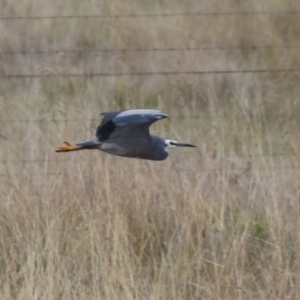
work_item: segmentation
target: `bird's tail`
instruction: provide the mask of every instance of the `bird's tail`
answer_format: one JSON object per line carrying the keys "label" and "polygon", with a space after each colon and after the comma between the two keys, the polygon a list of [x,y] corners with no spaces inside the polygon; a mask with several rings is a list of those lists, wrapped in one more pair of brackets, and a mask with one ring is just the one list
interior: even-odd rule
{"label": "bird's tail", "polygon": [[96,140],[92,140],[88,141],[76,144],[76,146],[74,146],[71,144],[67,142],[64,142],[64,146],[59,147],[56,151],[57,152],[65,152],[82,150],[87,149],[91,150],[92,149],[98,149],[101,143]]}
{"label": "bird's tail", "polygon": [[78,143],[77,142],[76,146],[87,147],[93,147],[97,148],[101,145],[101,141],[100,143],[97,139],[92,139],[94,140],[89,140],[84,142]]}

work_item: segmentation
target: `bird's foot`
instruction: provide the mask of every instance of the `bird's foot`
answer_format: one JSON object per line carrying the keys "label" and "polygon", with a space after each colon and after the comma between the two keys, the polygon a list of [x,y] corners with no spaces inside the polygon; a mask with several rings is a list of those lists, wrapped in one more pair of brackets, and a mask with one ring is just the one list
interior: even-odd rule
{"label": "bird's foot", "polygon": [[58,152],[65,152],[77,150],[78,147],[74,146],[69,143],[65,141],[64,144],[65,145],[60,147],[55,151]]}

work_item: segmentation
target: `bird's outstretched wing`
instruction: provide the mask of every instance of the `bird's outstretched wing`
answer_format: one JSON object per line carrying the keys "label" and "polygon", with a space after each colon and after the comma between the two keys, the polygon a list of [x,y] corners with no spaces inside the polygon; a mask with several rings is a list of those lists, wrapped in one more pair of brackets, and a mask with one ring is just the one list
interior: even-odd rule
{"label": "bird's outstretched wing", "polygon": [[101,123],[97,128],[96,132],[96,136],[99,141],[103,141],[109,137],[113,133],[117,131],[121,131],[121,127],[123,134],[126,129],[130,132],[139,132],[142,134],[149,134],[149,126],[156,121],[157,121],[168,116],[157,110],[141,109],[134,109],[132,110],[118,111],[103,113],[104,117]]}

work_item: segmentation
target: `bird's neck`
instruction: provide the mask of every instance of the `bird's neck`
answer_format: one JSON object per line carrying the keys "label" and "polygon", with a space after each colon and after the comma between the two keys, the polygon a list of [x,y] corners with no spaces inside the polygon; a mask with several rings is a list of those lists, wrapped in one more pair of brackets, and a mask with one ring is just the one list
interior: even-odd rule
{"label": "bird's neck", "polygon": [[163,160],[167,158],[168,157],[168,153],[165,148],[164,143],[164,139],[161,138],[156,136],[151,136],[152,138],[152,154],[153,160]]}

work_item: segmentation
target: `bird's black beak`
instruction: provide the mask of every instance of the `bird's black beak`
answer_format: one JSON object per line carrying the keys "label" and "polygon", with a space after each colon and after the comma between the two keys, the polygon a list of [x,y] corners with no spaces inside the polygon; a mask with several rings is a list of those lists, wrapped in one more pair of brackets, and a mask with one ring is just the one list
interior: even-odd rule
{"label": "bird's black beak", "polygon": [[174,143],[174,146],[181,147],[195,147],[197,146],[189,144],[183,143]]}

